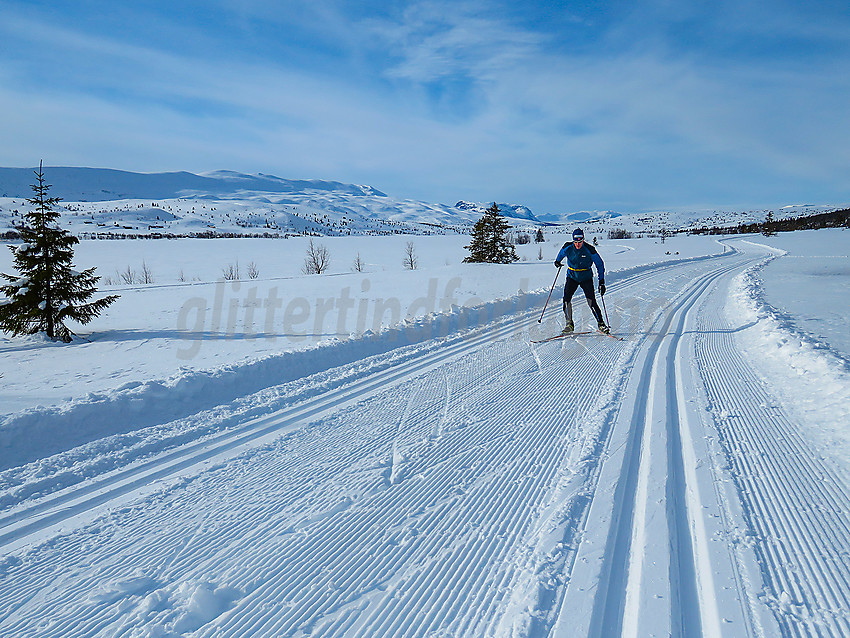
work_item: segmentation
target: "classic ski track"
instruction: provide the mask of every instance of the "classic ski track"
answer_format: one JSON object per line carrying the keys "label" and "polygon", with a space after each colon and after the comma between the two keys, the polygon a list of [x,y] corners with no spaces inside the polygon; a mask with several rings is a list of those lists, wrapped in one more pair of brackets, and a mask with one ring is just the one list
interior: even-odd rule
{"label": "classic ski track", "polygon": [[[782,636],[850,636],[850,558],[850,530],[844,513],[850,508],[847,486],[835,469],[812,448],[797,425],[784,414],[775,398],[736,349],[727,323],[716,316],[724,301],[714,281],[757,260],[749,260],[706,275],[667,319],[667,325],[678,324],[666,349],[660,347],[662,336],[651,344],[636,391],[627,446],[611,517],[611,533],[604,551],[605,560],[588,636],[642,635],[636,625],[624,626],[624,615],[637,609],[626,609],[629,591],[637,597],[642,570],[633,568],[643,560],[629,555],[634,551],[643,552],[645,547],[632,548],[632,543],[643,538],[633,527],[634,518],[649,507],[647,490],[640,488],[640,476],[645,476],[649,445],[644,435],[653,383],[657,375],[666,374],[666,420],[668,467],[666,495],[670,553],[670,625],[667,631],[674,636],[719,635],[722,622],[708,586],[699,583],[694,533],[697,523],[687,505],[689,488],[683,461],[684,449],[676,426],[682,397],[675,397],[680,375],[682,333],[689,314],[696,315],[695,357],[710,405],[722,405],[734,415],[720,418],[717,430],[744,509],[742,514],[757,539],[753,547],[769,591],[766,597]],[[739,630],[743,634],[776,635],[751,607],[764,603],[758,583],[746,582],[736,551],[731,551],[733,570],[742,594],[749,589],[750,601],[741,600],[741,616],[752,622]],[[715,617],[705,618],[706,605]]]}
{"label": "classic ski track", "polygon": [[770,390],[741,355],[733,340],[716,332],[729,330],[728,321],[720,315],[721,304],[709,306],[701,319],[696,345],[701,376],[704,380],[710,406],[724,406],[724,413],[715,412],[719,442],[727,463],[752,534],[752,547],[758,560],[764,582],[766,602],[773,613],[782,636],[850,636],[850,528],[846,514],[850,509],[850,491],[845,481],[832,465],[816,451],[804,431],[788,416]]}
{"label": "classic ski track", "polygon": [[[622,455],[619,478],[610,474],[607,479],[615,485],[612,503],[615,511],[605,514],[608,506],[602,505],[603,512],[595,515],[595,524],[607,524],[610,531],[605,547],[600,546],[582,559],[583,563],[593,563],[597,552],[604,556],[599,583],[592,586],[596,594],[592,610],[586,606],[587,593],[574,595],[571,611],[573,615],[581,608],[589,621],[585,626],[563,610],[554,627],[554,636],[588,635],[599,636],[621,635],[623,628],[623,610],[626,600],[629,552],[634,532],[632,521],[639,506],[633,493],[639,474],[646,469],[641,463],[641,449],[649,404],[652,394],[650,385],[658,374],[667,374],[667,400],[668,408],[677,401],[676,392],[674,356],[667,356],[667,371],[662,370],[661,344],[674,321],[679,321],[679,329],[664,352],[675,353],[678,347],[682,327],[688,314],[717,278],[743,266],[737,261],[697,278],[673,303],[666,316],[659,317],[657,323],[664,323],[664,328],[645,333],[639,345],[655,336],[647,348],[637,347],[628,366],[632,367],[643,360],[640,376],[633,383],[638,387],[629,394],[633,397],[633,410],[623,413],[630,416],[628,424],[619,426],[625,450],[617,453]],[[671,540],[678,549],[672,555],[670,579],[692,582],[693,549],[688,537],[687,515],[675,507],[669,514]],[[601,453],[596,463],[589,469],[588,488],[595,492],[606,463]],[[680,501],[688,487],[681,481],[667,481],[667,491]],[[668,456],[681,467],[681,449],[668,446]],[[587,528],[592,500],[580,515],[582,529]],[[599,444],[610,446],[609,438],[614,435],[615,425],[610,425]],[[570,574],[580,548],[574,547],[565,569]],[[677,601],[670,610],[670,616],[682,617],[683,606]],[[684,607],[691,608],[695,597],[692,589]],[[668,417],[664,427],[669,432],[674,424]],[[622,387],[617,391],[621,397],[624,391]],[[623,385],[628,385],[628,379],[623,379]],[[576,596],[581,602],[575,605]]]}
{"label": "classic ski track", "polygon": [[[604,557],[599,581],[588,624],[585,628],[564,615],[554,629],[556,636],[588,635],[604,637],[624,635],[624,615],[628,599],[634,604],[640,595],[640,569],[634,569],[642,560],[637,556],[631,557],[632,543],[642,539],[640,529],[636,529],[634,520],[648,510],[650,494],[645,484],[641,492],[640,482],[648,478],[649,449],[644,446],[652,445],[644,435],[651,417],[652,398],[657,377],[665,376],[667,417],[662,425],[668,437],[676,429],[677,407],[675,361],[686,318],[718,278],[753,261],[737,261],[697,277],[656,323],[663,325],[645,336],[648,346],[636,349],[631,365],[639,364],[644,350],[640,374],[631,393],[633,404],[624,412],[629,422],[619,426],[625,444],[618,476],[608,476],[616,486],[613,497],[613,513],[597,514],[596,523],[608,522],[609,534],[604,549],[599,550]],[[688,488],[682,475],[682,453],[680,441],[675,439],[667,444],[667,461],[677,468],[666,482],[665,492],[673,501],[666,514],[670,544],[670,580],[685,585],[684,597],[668,592],[666,604],[672,635],[701,635],[695,626],[683,626],[684,618],[699,618],[700,604],[693,569],[693,544],[689,531],[688,514],[684,508],[685,494]],[[605,464],[604,460],[591,471],[589,482],[595,492]],[[617,426],[613,424],[605,436],[612,437]],[[586,527],[588,511],[584,512],[582,525]],[[670,327],[675,324],[678,328],[669,336]],[[568,570],[578,555],[574,552]],[[629,626],[629,633],[637,630],[636,626]],[[641,493],[642,501],[637,498],[635,489]],[[586,600],[587,594],[578,594]]]}
{"label": "classic ski track", "polygon": [[[23,583],[0,582],[0,599],[10,603],[0,618],[0,630],[22,636],[38,625],[38,636],[131,635],[135,616],[89,598],[105,582],[123,583],[137,564],[149,566],[134,594],[177,595],[167,584],[214,572],[216,564],[229,564],[226,580],[238,593],[232,607],[215,627],[197,627],[199,636],[291,635],[366,636],[487,635],[495,629],[508,591],[518,576],[517,547],[538,515],[548,486],[572,452],[570,444],[583,436],[575,406],[592,404],[604,379],[625,347],[612,339],[594,343],[593,355],[572,359],[569,377],[540,373],[561,370],[558,347],[545,347],[534,354],[508,338],[528,316],[527,312],[477,340],[459,345],[454,352],[424,357],[417,373],[379,376],[341,390],[324,414],[317,399],[293,409],[315,409],[282,437],[269,418],[256,420],[269,426],[269,431],[246,434],[255,448],[251,456],[236,456],[236,442],[227,441],[230,461],[96,521],[104,537],[124,550],[108,554],[85,533],[65,535],[50,541],[64,560],[85,564],[99,558],[96,575],[64,576],[66,589],[37,606],[41,593],[58,575],[48,568]],[[122,523],[142,518],[164,532],[141,543]],[[266,499],[254,504],[228,501],[235,482],[251,486]],[[390,485],[392,442],[396,441],[402,454],[395,485]],[[648,282],[660,269],[618,282],[622,290]],[[176,512],[205,512],[180,526],[170,522]],[[344,481],[350,497],[338,499],[338,481]],[[453,369],[451,392],[446,382],[446,368]],[[192,508],[195,499],[204,499],[207,508]],[[112,476],[99,489],[116,488]],[[51,609],[49,621],[41,622],[43,609]],[[180,462],[200,461],[196,454]],[[436,437],[434,419],[442,421]],[[259,448],[257,438],[269,436]]]}

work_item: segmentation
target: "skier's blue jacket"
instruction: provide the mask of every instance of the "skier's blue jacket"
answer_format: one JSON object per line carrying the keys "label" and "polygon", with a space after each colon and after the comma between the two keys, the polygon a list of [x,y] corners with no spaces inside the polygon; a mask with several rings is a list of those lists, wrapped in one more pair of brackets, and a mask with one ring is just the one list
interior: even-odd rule
{"label": "skier's blue jacket", "polygon": [[604,282],[605,277],[604,270],[604,263],[594,247],[588,243],[584,243],[581,248],[576,249],[572,242],[568,242],[563,246],[556,259],[556,265],[561,264],[566,256],[568,269],[568,277],[580,282],[592,279],[593,275],[591,267],[595,264],[600,282]]}

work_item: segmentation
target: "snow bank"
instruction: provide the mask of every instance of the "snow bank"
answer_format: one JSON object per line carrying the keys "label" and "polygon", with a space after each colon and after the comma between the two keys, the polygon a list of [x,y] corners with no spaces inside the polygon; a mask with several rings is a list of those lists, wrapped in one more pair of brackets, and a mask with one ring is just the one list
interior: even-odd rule
{"label": "snow bank", "polygon": [[782,401],[808,425],[821,451],[850,468],[850,372],[845,361],[824,345],[792,327],[781,313],[764,301],[759,274],[763,267],[782,252],[765,246],[775,255],[732,280],[727,313],[737,321],[753,324],[742,332],[741,344],[749,358],[782,394]]}

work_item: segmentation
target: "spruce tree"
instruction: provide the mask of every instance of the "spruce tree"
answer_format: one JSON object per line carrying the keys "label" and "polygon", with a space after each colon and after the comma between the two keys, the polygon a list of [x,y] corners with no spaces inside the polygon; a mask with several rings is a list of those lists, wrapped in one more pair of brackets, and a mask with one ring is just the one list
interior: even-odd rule
{"label": "spruce tree", "polygon": [[470,251],[470,255],[463,260],[466,263],[483,263],[489,261],[487,249],[487,239],[489,234],[488,227],[488,217],[485,215],[476,222],[473,228],[471,244],[464,247]]}
{"label": "spruce tree", "polygon": [[21,225],[15,227],[24,242],[18,247],[10,246],[14,254],[14,265],[21,276],[0,273],[6,284],[0,284],[0,290],[7,299],[0,299],[0,328],[15,335],[44,332],[52,340],[71,341],[72,332],[63,324],[67,319],[83,324],[89,323],[119,297],[112,294],[92,302],[87,301],[96,291],[98,277],[94,275],[95,267],[77,273],[72,267],[73,247],[79,239],[59,227],[56,223],[60,215],[54,208],[61,199],[48,196],[50,185],[45,182],[43,169],[40,163],[32,189],[35,196],[27,201],[35,208],[24,216]]}
{"label": "spruce tree", "polygon": [[485,215],[473,226],[472,239],[470,245],[464,247],[471,251],[469,256],[462,261],[469,263],[498,263],[503,264],[510,263],[519,259],[512,244],[507,240],[507,233],[510,227],[508,223],[500,213],[498,206],[495,202],[485,211]]}

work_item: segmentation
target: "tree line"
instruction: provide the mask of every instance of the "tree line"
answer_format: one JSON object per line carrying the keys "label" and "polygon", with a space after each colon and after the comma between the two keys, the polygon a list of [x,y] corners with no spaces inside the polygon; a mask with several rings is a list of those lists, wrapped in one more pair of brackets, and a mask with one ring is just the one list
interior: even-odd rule
{"label": "tree line", "polygon": [[772,212],[767,213],[764,221],[759,223],[748,223],[730,227],[703,227],[691,229],[689,234],[706,234],[710,235],[727,234],[760,234],[771,235],[780,232],[786,232],[798,230],[806,230],[841,227],[850,229],[850,209],[843,209],[811,215],[803,215],[781,220],[775,220]]}

